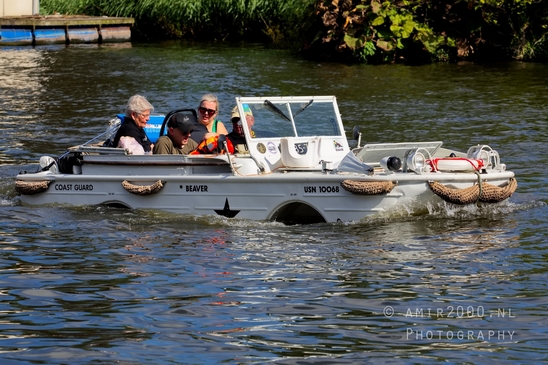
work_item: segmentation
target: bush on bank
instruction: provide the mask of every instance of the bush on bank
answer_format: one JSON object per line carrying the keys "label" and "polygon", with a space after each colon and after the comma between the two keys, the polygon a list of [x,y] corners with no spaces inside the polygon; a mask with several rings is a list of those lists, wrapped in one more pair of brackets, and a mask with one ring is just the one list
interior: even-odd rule
{"label": "bush on bank", "polygon": [[132,17],[136,19],[134,33],[138,40],[184,38],[219,41],[228,40],[244,40],[270,42],[275,44],[298,37],[299,29],[294,28],[304,19],[308,17],[307,13],[312,7],[314,0],[151,0],[78,0],[41,0],[41,14],[82,14],[92,16],[105,16]]}
{"label": "bush on bank", "polygon": [[305,40],[312,40],[307,46],[313,49],[312,53],[328,57],[358,59],[364,62],[396,62],[421,63],[435,61],[470,60],[474,61],[510,59],[546,61],[548,54],[548,2],[539,0],[506,0],[386,1],[337,0],[324,1],[317,6],[318,15],[311,31],[318,31],[314,37],[308,36]]}
{"label": "bush on bank", "polygon": [[41,0],[41,14],[83,14],[93,16],[115,16],[136,18],[133,34],[136,39],[159,39],[180,38],[221,41],[230,40],[258,41],[299,51],[307,58],[342,62],[383,63],[391,62],[422,63],[459,60],[480,61],[511,59],[530,61],[548,61],[548,1],[539,0],[343,0],[120,0]]}

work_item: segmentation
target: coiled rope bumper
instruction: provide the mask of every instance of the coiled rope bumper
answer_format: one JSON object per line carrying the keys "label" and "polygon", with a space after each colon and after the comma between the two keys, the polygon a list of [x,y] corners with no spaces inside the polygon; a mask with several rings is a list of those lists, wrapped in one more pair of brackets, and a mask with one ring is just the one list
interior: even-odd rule
{"label": "coiled rope bumper", "polygon": [[122,187],[128,192],[137,195],[148,195],[155,194],[161,190],[164,186],[166,182],[161,180],[156,181],[153,185],[137,185],[133,184],[126,180],[122,181]]}
{"label": "coiled rope bumper", "polygon": [[16,180],[15,185],[15,190],[19,193],[25,195],[32,195],[36,194],[41,193],[47,190],[52,182],[53,181],[28,181]]}
{"label": "coiled rope bumper", "polygon": [[354,194],[361,195],[377,195],[389,193],[397,184],[392,181],[361,181],[345,180],[341,182],[341,186],[346,190]]}
{"label": "coiled rope bumper", "polygon": [[143,196],[148,195],[154,194],[160,191],[164,186],[166,182],[159,180],[154,183],[150,185],[137,185],[133,184],[126,180],[121,183],[124,189],[130,193]]}
{"label": "coiled rope bumper", "polygon": [[517,182],[515,178],[510,178],[506,186],[500,187],[484,182],[480,182],[468,188],[462,189],[456,189],[450,188],[438,182],[432,181],[428,182],[430,189],[439,197],[448,202],[461,205],[472,204],[477,202],[496,203],[500,202],[510,197],[514,193],[517,188]]}

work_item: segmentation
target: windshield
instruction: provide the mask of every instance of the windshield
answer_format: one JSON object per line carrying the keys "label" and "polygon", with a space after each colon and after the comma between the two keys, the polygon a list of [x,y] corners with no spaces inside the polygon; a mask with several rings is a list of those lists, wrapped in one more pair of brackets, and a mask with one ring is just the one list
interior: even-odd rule
{"label": "windshield", "polygon": [[255,138],[282,137],[332,136],[341,136],[341,130],[338,115],[338,110],[333,98],[324,97],[320,98],[316,97],[295,99],[295,98],[272,97],[274,98],[240,98],[241,106],[247,116],[252,115],[254,120],[251,127]]}

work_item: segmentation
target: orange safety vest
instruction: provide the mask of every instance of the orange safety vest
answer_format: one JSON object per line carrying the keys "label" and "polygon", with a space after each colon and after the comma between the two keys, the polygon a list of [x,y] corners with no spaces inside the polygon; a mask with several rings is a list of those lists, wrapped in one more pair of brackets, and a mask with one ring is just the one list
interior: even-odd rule
{"label": "orange safety vest", "polygon": [[[221,153],[221,147],[218,142],[218,136],[213,136],[215,137],[210,137],[204,140],[199,144],[197,148],[189,153],[190,155],[209,154]],[[226,140],[229,153],[234,153],[234,147],[231,141],[227,138]]]}

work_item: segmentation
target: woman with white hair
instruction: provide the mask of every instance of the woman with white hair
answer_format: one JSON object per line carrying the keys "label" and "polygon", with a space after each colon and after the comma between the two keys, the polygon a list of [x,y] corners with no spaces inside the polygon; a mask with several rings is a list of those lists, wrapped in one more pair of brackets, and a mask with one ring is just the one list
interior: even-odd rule
{"label": "woman with white hair", "polygon": [[147,136],[144,129],[154,108],[143,95],[133,95],[128,101],[126,107],[125,116],[120,127],[117,132],[112,142],[112,146],[118,147],[123,137],[132,137],[138,144],[142,146],[144,153],[151,153],[153,145]]}

